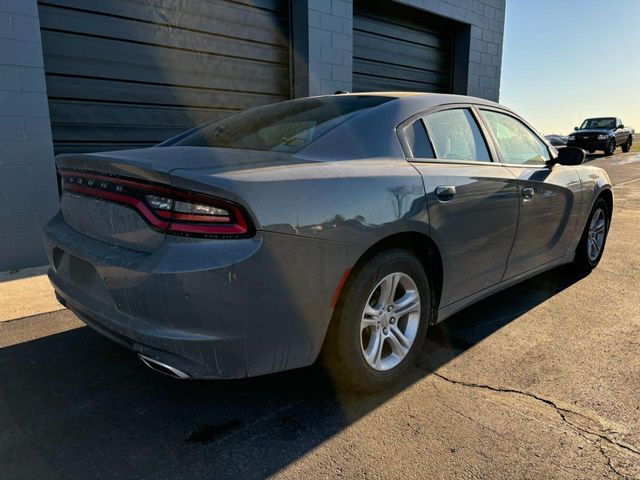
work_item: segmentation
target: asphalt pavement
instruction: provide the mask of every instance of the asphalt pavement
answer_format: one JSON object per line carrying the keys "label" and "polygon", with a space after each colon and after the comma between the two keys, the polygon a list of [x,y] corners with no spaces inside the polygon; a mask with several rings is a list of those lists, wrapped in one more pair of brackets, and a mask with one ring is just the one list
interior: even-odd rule
{"label": "asphalt pavement", "polygon": [[590,155],[588,163],[606,168],[616,186],[614,216],[606,251],[599,267],[590,276],[578,277],[568,268],[555,269],[491,297],[432,328],[417,365],[396,389],[372,396],[354,396],[337,390],[317,366],[249,380],[217,382],[176,381],[145,368],[133,354],[88,329],[67,310],[0,322],[0,479],[135,479],[388,478],[640,478],[640,153],[610,156]]}

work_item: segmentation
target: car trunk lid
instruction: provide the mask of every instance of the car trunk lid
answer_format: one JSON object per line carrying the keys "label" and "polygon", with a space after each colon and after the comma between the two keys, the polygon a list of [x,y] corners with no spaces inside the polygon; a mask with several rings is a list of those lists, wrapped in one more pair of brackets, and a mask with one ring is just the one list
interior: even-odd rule
{"label": "car trunk lid", "polygon": [[[153,252],[165,241],[167,225],[161,221],[156,223],[155,215],[145,215],[144,188],[148,187],[171,192],[189,187],[197,192],[240,204],[246,210],[250,210],[234,192],[232,186],[224,180],[225,172],[285,165],[290,158],[290,154],[204,147],[156,147],[144,149],[101,153],[60,155],[55,160],[64,185],[61,206],[64,219],[74,229],[90,237],[112,244],[146,252]],[[178,169],[183,170],[206,168],[210,175],[208,185],[175,185],[171,172]],[[135,189],[138,204],[124,202],[117,196],[127,194],[128,189]]]}
{"label": "car trunk lid", "polygon": [[59,168],[68,169],[89,170],[169,184],[171,171],[178,169],[207,168],[222,172],[252,168],[256,168],[282,165],[289,161],[291,154],[279,152],[262,151],[208,147],[168,146],[110,152],[83,154],[65,154],[57,156],[56,163]]}
{"label": "car trunk lid", "polygon": [[170,170],[175,167],[175,158],[172,165],[168,156],[162,154],[164,149],[148,148],[136,150],[82,154],[68,154],[57,156],[56,162],[63,184],[71,182],[75,190],[63,189],[61,200],[61,209],[65,222],[80,233],[107,243],[149,253],[159,248],[165,240],[166,234],[162,225],[152,225],[130,205],[113,201],[108,198],[97,198],[93,195],[80,191],[83,188],[91,189],[97,187],[101,189],[100,195],[105,196],[119,194],[120,185],[109,180],[123,179],[160,186],[171,189]]}

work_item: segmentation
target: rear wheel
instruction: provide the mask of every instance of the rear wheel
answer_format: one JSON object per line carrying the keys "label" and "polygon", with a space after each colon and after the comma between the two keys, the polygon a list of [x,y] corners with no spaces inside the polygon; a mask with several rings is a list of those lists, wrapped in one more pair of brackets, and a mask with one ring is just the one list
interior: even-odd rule
{"label": "rear wheel", "polygon": [[627,140],[622,146],[622,150],[624,153],[628,153],[630,151],[632,144],[632,138],[630,135]]}
{"label": "rear wheel", "polygon": [[579,244],[576,250],[576,254],[574,264],[580,271],[587,273],[597,266],[603,254],[610,224],[610,213],[606,203],[601,197],[596,202],[591,212]]}
{"label": "rear wheel", "polygon": [[395,249],[378,254],[356,272],[345,289],[336,309],[323,349],[322,358],[329,371],[339,385],[358,390],[375,391],[394,383],[414,362],[426,335],[431,307],[429,281],[419,259],[409,252]]}

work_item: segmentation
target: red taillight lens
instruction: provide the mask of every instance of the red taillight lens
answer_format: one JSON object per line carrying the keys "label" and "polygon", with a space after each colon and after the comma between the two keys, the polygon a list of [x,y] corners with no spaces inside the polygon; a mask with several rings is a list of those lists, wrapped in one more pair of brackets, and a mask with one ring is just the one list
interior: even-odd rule
{"label": "red taillight lens", "polygon": [[213,238],[237,238],[251,235],[253,232],[245,212],[240,206],[228,201],[202,194],[174,189],[166,186],[99,174],[61,170],[63,190],[103,199],[123,204],[135,209],[153,228],[173,234],[188,236],[201,236]]}
{"label": "red taillight lens", "polygon": [[227,224],[231,222],[231,214],[228,210],[208,204],[191,202],[164,197],[160,197],[155,195],[145,195],[145,199],[148,205],[155,209],[158,215],[165,218],[172,218],[177,221],[184,221],[200,223],[208,223]]}
{"label": "red taillight lens", "polygon": [[178,234],[197,234],[206,236],[247,235],[250,229],[246,217],[241,208],[229,202],[201,194],[183,191],[176,191],[169,197],[159,197],[155,195],[145,195],[145,200],[153,209],[157,216],[170,219],[168,232]]}

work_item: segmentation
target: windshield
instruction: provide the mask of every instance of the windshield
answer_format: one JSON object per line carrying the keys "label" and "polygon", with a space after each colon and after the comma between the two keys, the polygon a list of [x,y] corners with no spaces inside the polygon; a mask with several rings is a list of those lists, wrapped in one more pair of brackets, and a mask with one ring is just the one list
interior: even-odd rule
{"label": "windshield", "polygon": [[344,95],[292,100],[246,110],[210,123],[196,130],[164,143],[163,146],[201,146],[268,151],[277,151],[295,153],[357,112],[380,105],[393,99],[393,97],[362,95]]}
{"label": "windshield", "polygon": [[616,118],[591,118],[593,119],[588,119],[584,121],[580,128],[581,129],[611,129],[615,128],[616,124]]}

